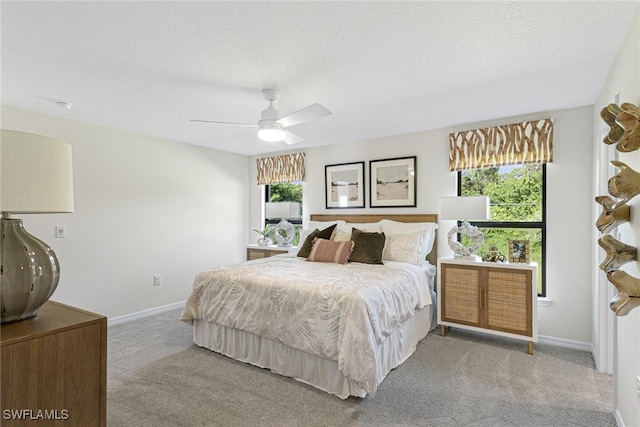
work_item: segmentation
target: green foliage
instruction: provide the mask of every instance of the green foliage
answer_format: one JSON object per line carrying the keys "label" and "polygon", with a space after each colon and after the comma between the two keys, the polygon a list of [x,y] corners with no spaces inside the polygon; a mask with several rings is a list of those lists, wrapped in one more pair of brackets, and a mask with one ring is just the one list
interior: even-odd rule
{"label": "green foliage", "polygon": [[254,229],[253,230],[259,234],[264,238],[270,237],[271,232],[273,231],[273,227],[272,226],[267,224],[262,230]]}
{"label": "green foliage", "polygon": [[[541,222],[543,201],[542,168],[536,164],[510,168],[489,168],[466,171],[462,172],[461,195],[465,196],[478,195],[487,195],[490,199],[490,217],[493,222]],[[485,237],[484,246],[477,253],[481,255],[489,252],[489,246],[496,246],[503,255],[508,256],[508,240],[530,240],[530,257],[532,262],[537,262],[541,269],[542,251],[542,238],[540,229],[514,228],[494,228],[482,227]],[[538,292],[541,293],[541,285],[542,271],[538,273]],[[471,245],[470,241],[464,236],[461,242],[466,245]]]}
{"label": "green foliage", "polygon": [[488,195],[491,201],[491,220],[503,222],[514,221],[542,221],[542,168],[536,165],[526,165],[528,166],[517,167],[508,172],[500,173],[499,168],[489,168],[467,171],[462,173],[462,196],[481,195]]}
{"label": "green foliage", "polygon": [[302,186],[298,184],[288,183],[281,183],[277,184],[270,184],[270,197],[269,202],[302,202]]}

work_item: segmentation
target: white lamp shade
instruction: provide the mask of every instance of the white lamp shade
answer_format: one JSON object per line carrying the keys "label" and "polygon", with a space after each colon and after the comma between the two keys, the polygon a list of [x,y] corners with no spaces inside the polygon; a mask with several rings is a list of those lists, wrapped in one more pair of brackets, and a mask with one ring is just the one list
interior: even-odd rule
{"label": "white lamp shade", "polygon": [[447,220],[486,220],[490,219],[490,200],[488,196],[464,196],[462,197],[441,197],[441,202],[440,219]]}
{"label": "white lamp shade", "polygon": [[70,144],[53,138],[28,133],[6,130],[2,129],[0,136],[0,211],[15,213],[59,213],[74,212],[72,158],[72,150]]}
{"label": "white lamp shade", "polygon": [[265,215],[267,219],[283,218],[288,219],[294,219],[301,218],[300,211],[300,202],[267,202],[265,207],[266,215]]}

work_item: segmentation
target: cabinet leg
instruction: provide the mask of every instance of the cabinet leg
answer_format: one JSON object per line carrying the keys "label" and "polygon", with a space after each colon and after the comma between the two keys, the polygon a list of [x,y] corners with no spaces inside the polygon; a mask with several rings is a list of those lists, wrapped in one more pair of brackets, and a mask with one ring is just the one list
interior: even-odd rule
{"label": "cabinet leg", "polygon": [[444,337],[447,333],[448,331],[448,327],[443,325],[441,325],[440,328],[440,335]]}
{"label": "cabinet leg", "polygon": [[528,354],[533,355],[534,353],[534,344],[531,340],[529,343],[528,341]]}

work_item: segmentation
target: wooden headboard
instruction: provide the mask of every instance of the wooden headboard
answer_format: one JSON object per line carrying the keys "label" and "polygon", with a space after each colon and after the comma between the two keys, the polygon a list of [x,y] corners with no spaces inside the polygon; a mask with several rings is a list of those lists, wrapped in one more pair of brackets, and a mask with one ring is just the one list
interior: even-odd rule
{"label": "wooden headboard", "polygon": [[[337,214],[310,214],[310,220],[315,221],[332,221],[343,220],[349,223],[364,223],[377,222],[383,219],[387,219],[396,221],[409,223],[424,222],[429,222],[438,223],[438,214],[347,214],[343,215]],[[437,249],[438,243],[436,230],[435,240],[432,250],[427,256],[427,260],[433,265],[437,265]]]}

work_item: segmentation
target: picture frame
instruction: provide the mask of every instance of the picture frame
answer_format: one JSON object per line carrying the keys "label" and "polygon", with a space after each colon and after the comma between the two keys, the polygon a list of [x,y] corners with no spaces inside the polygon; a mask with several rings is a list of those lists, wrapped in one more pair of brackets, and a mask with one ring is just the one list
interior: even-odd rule
{"label": "picture frame", "polygon": [[357,162],[325,165],[325,205],[326,209],[365,208],[365,196],[364,161]]}
{"label": "picture frame", "polygon": [[416,156],[407,157],[373,160],[369,161],[370,189],[370,208],[397,207],[416,207],[417,192],[416,185],[417,181],[416,162]]}
{"label": "picture frame", "polygon": [[509,240],[508,248],[509,256],[509,263],[530,263],[530,244],[529,240]]}

